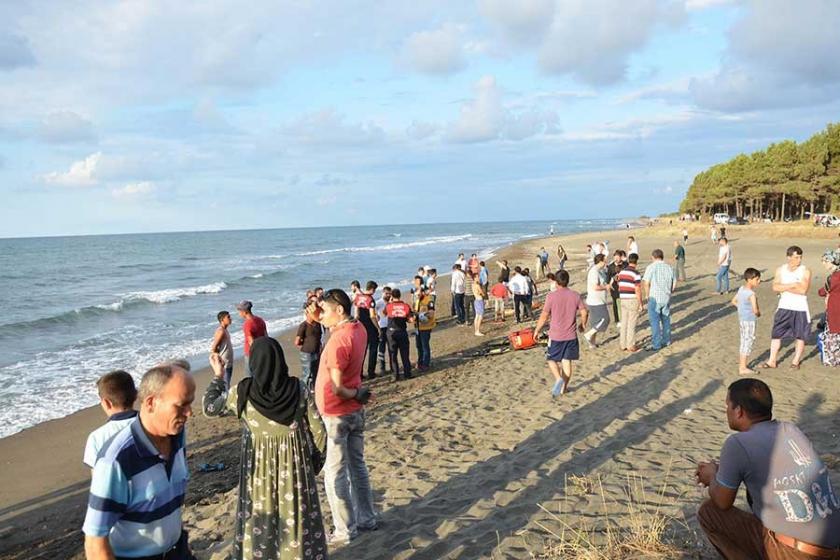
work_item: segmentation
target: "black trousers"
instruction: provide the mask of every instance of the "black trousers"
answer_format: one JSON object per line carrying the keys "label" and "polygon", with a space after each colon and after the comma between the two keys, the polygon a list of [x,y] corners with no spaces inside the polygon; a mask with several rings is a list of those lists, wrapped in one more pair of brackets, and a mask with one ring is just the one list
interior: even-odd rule
{"label": "black trousers", "polygon": [[190,550],[188,542],[188,536],[186,531],[182,531],[181,537],[174,547],[165,553],[137,558],[120,557],[116,557],[116,560],[195,560],[195,557]]}
{"label": "black trousers", "polygon": [[369,377],[374,376],[375,377],[379,344],[379,334],[375,327],[365,325],[368,341],[367,345],[368,361],[367,374]]}
{"label": "black trousers", "polygon": [[390,353],[388,339],[387,335],[387,331],[383,329],[380,336],[378,341],[378,345],[377,358],[379,363],[380,373],[385,373],[386,356],[388,356],[390,361]]}
{"label": "black trousers", "polygon": [[402,362],[402,370],[405,377],[411,376],[410,350],[409,337],[407,330],[388,329],[387,334],[388,339],[391,367],[395,377],[399,377],[400,371],[398,363],[398,355]]}
{"label": "black trousers", "polygon": [[620,311],[619,296],[619,292],[611,292],[612,300],[612,305],[615,322],[618,323],[620,322],[620,317],[619,313]]}
{"label": "black trousers", "polygon": [[529,305],[528,304],[528,295],[514,294],[514,301],[515,317],[517,322],[521,322],[520,305],[524,310],[524,314],[525,318],[532,318],[532,313]]}

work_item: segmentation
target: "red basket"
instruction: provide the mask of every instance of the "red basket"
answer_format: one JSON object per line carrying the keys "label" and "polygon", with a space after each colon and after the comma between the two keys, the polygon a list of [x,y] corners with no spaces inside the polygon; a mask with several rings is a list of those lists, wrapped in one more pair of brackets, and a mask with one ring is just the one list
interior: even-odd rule
{"label": "red basket", "polygon": [[508,335],[509,340],[513,349],[515,350],[519,350],[531,348],[537,345],[534,335],[533,329],[528,328],[522,330],[513,332]]}

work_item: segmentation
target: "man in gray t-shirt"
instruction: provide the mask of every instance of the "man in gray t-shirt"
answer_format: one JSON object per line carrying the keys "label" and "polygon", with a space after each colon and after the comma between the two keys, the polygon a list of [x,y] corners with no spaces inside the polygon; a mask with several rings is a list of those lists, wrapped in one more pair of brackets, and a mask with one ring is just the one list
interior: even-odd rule
{"label": "man in gray t-shirt", "polygon": [[[700,524],[710,541],[724,558],[840,558],[840,500],[833,489],[828,471],[806,436],[793,423],[772,420],[772,397],[769,387],[759,379],[743,378],[729,385],[726,403],[726,411],[729,427],[737,432],[728,438],[723,446],[718,463],[699,463],[696,473],[697,482],[709,488],[709,499],[701,507],[698,513]],[[752,514],[732,507],[741,483],[745,485]]]}

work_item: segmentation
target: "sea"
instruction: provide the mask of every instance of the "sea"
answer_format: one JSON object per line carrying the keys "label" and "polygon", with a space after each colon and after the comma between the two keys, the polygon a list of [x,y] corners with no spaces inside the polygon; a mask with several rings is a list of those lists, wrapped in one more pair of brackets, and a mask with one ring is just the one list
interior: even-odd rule
{"label": "sea", "polygon": [[460,251],[488,258],[502,248],[521,239],[547,235],[552,225],[557,235],[624,227],[622,220],[570,220],[497,223],[477,223],[344,227],[0,239],[0,409],[0,437],[5,437],[45,421],[61,417],[98,403],[95,383],[100,374],[122,368],[138,378],[155,363],[176,358],[187,358],[197,367],[207,365],[207,353],[220,310],[229,310],[234,320],[231,330],[237,356],[241,356],[243,337],[234,305],[245,298],[254,302],[254,313],[266,319],[270,335],[298,325],[306,290],[318,286],[348,288],[353,279],[401,286],[409,283],[418,266],[429,265],[446,274]]}

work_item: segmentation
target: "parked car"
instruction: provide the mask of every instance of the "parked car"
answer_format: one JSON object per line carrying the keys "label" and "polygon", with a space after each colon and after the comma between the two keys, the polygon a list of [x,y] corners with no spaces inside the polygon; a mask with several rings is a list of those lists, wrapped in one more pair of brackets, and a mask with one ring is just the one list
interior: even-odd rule
{"label": "parked car", "polygon": [[747,225],[749,222],[745,218],[741,217],[730,217],[727,223],[730,225]]}
{"label": "parked car", "polygon": [[713,217],[713,223],[721,225],[725,225],[729,223],[730,216],[726,213],[716,213]]}
{"label": "parked car", "polygon": [[815,225],[827,227],[840,227],[840,218],[832,214],[821,214],[816,216],[815,217]]}

